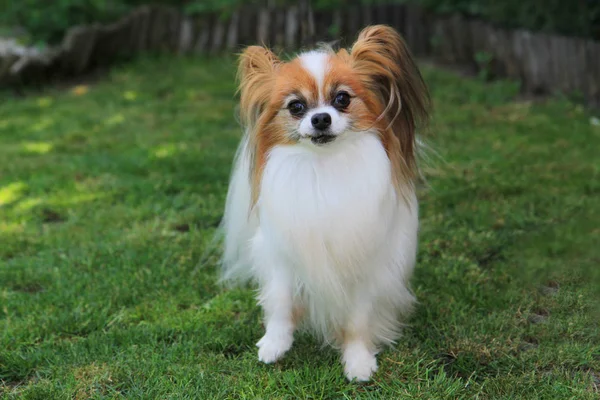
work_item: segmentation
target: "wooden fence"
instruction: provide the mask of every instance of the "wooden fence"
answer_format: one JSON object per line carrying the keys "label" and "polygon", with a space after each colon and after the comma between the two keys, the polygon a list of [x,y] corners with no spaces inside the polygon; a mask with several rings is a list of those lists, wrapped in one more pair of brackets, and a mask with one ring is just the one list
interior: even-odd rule
{"label": "wooden fence", "polygon": [[243,45],[262,43],[280,50],[292,51],[319,41],[339,40],[342,45],[350,45],[359,30],[366,25],[377,23],[389,24],[401,32],[415,55],[435,58],[446,63],[467,64],[488,70],[494,76],[504,76],[521,80],[525,91],[536,93],[561,92],[578,94],[590,105],[600,107],[600,43],[590,40],[516,30],[506,30],[482,21],[465,18],[459,15],[443,16],[429,14],[421,8],[404,4],[352,6],[332,11],[313,11],[307,0],[295,6],[280,8],[242,7],[227,18],[211,14],[190,17],[173,8],[148,6],[141,7],[119,21],[109,25],[95,25],[75,27],[67,32],[60,46],[42,53],[22,51],[18,54],[0,54],[0,84],[11,84],[46,80],[50,78],[77,75],[99,66],[146,51],[165,51],[183,54],[211,54],[226,51],[237,51]]}

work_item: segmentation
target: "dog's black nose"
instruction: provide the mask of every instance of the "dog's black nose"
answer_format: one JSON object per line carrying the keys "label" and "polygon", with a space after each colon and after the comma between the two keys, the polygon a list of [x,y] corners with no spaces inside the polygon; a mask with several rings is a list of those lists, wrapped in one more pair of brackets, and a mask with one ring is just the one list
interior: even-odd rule
{"label": "dog's black nose", "polygon": [[326,113],[320,113],[312,116],[311,121],[312,124],[315,129],[320,130],[325,130],[330,127],[331,123],[331,118],[330,114]]}

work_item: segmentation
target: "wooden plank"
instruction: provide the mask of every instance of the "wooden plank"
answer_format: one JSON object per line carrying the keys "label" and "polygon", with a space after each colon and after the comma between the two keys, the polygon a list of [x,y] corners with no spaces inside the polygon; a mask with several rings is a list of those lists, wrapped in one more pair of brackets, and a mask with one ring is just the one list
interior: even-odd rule
{"label": "wooden plank", "polygon": [[319,10],[314,12],[315,24],[315,28],[316,40],[319,42],[329,41],[333,38],[330,32],[330,30],[332,23],[332,15],[329,11]]}
{"label": "wooden plank", "polygon": [[473,56],[479,52],[486,51],[485,30],[485,25],[482,21],[478,20],[472,20],[469,24],[472,47]]}
{"label": "wooden plank", "polygon": [[198,17],[196,26],[199,28],[197,29],[198,35],[194,47],[194,52],[200,54],[204,54],[209,52],[211,40],[212,32],[212,27],[215,16],[211,14],[205,14],[205,15]]}
{"label": "wooden plank", "polygon": [[239,11],[240,17],[238,23],[238,45],[242,46],[251,45],[259,43],[257,37],[258,15],[258,11],[256,7],[252,6],[242,6]]}
{"label": "wooden plank", "polygon": [[179,34],[178,51],[179,54],[188,54],[192,50],[194,42],[195,34],[195,27],[194,20],[188,17],[184,17],[181,22],[181,26]]}
{"label": "wooden plank", "polygon": [[168,22],[165,14],[164,7],[160,7],[154,6],[152,9],[152,15],[149,28],[148,40],[147,44],[148,50],[155,51],[160,50],[163,39],[167,31],[167,26]]}
{"label": "wooden plank", "polygon": [[258,14],[257,35],[257,44],[262,45],[269,46],[269,35],[271,20],[271,14],[270,9],[266,8],[260,9]]}
{"label": "wooden plank", "polygon": [[586,59],[585,68],[585,80],[587,84],[587,88],[585,92],[586,100],[595,107],[600,107],[600,43],[589,40],[585,41],[585,54],[586,52],[585,61]]}
{"label": "wooden plank", "polygon": [[339,45],[343,38],[344,34],[344,27],[342,11],[339,9],[333,10],[329,32],[330,39]]}
{"label": "wooden plank", "polygon": [[391,4],[390,16],[391,15],[390,25],[398,31],[401,35],[405,36],[406,32],[405,17],[405,8],[406,8],[404,4]]}
{"label": "wooden plank", "polygon": [[228,24],[227,33],[226,44],[225,48],[229,51],[236,49],[239,45],[239,25],[240,15],[238,10],[234,11]]}
{"label": "wooden plank", "polygon": [[98,24],[88,26],[77,26],[68,30],[61,44],[61,69],[68,74],[80,74],[87,69],[91,61],[93,51],[95,47],[98,30]]}
{"label": "wooden plank", "polygon": [[567,44],[565,38],[556,35],[553,39],[553,49],[555,53],[553,57],[557,74],[555,84],[557,89],[562,93],[567,93],[570,89],[568,82],[569,80],[568,76],[566,55],[567,51]]}
{"label": "wooden plank", "polygon": [[407,4],[405,12],[405,39],[408,45],[415,54],[420,54],[417,48],[417,44],[418,35],[417,31],[419,22],[417,19],[417,8],[411,4]]}
{"label": "wooden plank", "polygon": [[532,36],[532,41],[534,56],[537,60],[539,64],[539,81],[543,88],[543,92],[550,92],[552,87],[551,68],[551,61],[548,34],[537,33]]}
{"label": "wooden plank", "polygon": [[131,12],[131,13],[121,19],[121,21],[125,27],[125,33],[120,44],[121,53],[128,57],[135,55],[135,43],[134,39],[136,34],[135,29],[136,28],[135,23],[135,12]]}
{"label": "wooden plank", "polygon": [[572,62],[573,69],[571,69],[574,89],[579,93],[585,97],[585,95],[588,89],[588,81],[585,79],[586,75],[586,67],[587,61],[586,46],[585,44],[586,40],[581,38],[571,38],[573,45],[573,50],[574,56]]}
{"label": "wooden plank", "polygon": [[374,4],[372,7],[373,24],[388,24],[387,5],[383,4]]}
{"label": "wooden plank", "polygon": [[431,50],[431,27],[432,15],[428,13],[423,9],[420,13],[420,25],[419,34],[420,50],[422,55],[430,54]]}
{"label": "wooden plank", "polygon": [[178,51],[180,28],[181,30],[181,21],[183,17],[179,11],[173,7],[169,7],[165,9],[165,17],[167,21],[165,37],[164,36],[163,48],[172,52]]}
{"label": "wooden plank", "polygon": [[[501,53],[497,51],[495,53],[497,57],[505,67],[506,72],[506,76],[515,79],[523,80],[523,56],[524,58],[523,42],[520,35],[520,31],[514,31],[507,35],[506,32],[489,27],[488,30],[493,30],[496,36],[505,34],[508,43],[506,51]],[[488,52],[493,48],[494,42],[488,42]]]}
{"label": "wooden plank", "polygon": [[529,93],[541,94],[544,90],[544,86],[541,81],[540,64],[535,53],[535,44],[531,33],[527,31],[520,31],[520,36],[521,44],[523,52],[522,53],[524,87]]}
{"label": "wooden plank", "polygon": [[345,7],[341,13],[342,22],[341,23],[342,28],[340,34],[340,46],[344,48],[349,48],[353,44],[356,33],[356,30],[352,26],[350,17],[351,11],[351,7]]}
{"label": "wooden plank", "polygon": [[360,8],[357,6],[350,6],[345,16],[346,20],[348,43],[350,44],[354,42],[361,28]]}
{"label": "wooden plank", "polygon": [[298,7],[291,5],[287,10],[286,16],[285,37],[285,46],[290,50],[295,49],[299,44],[299,16]]}
{"label": "wooden plank", "polygon": [[153,10],[150,6],[143,6],[136,10],[134,20],[134,25],[133,30],[134,34],[131,40],[131,46],[135,52],[141,52],[149,49],[149,44],[150,28]]}
{"label": "wooden plank", "polygon": [[406,22],[407,24],[406,39],[413,53],[417,55],[426,55],[430,53],[431,49],[431,45],[430,43],[432,36],[431,32],[434,19],[430,18],[421,7],[420,7],[411,4],[406,7]]}
{"label": "wooden plank", "polygon": [[502,63],[495,63],[493,72],[495,76],[510,77],[517,79],[519,79],[522,73],[522,67],[518,60],[514,50],[514,32],[502,29],[497,29],[490,26],[490,29],[494,30],[498,38],[498,43],[501,47],[497,53],[498,57],[502,59]]}
{"label": "wooden plank", "polygon": [[304,4],[302,8],[303,8],[305,14],[305,19],[306,23],[304,24],[306,28],[302,31],[306,33],[303,37],[302,45],[311,45],[315,43],[316,37],[316,33],[315,18],[314,11],[310,4],[310,0],[306,0],[302,2]]}
{"label": "wooden plank", "polygon": [[214,24],[212,28],[212,35],[210,49],[210,53],[217,53],[223,50],[225,40],[227,21],[221,15],[217,15],[214,21]]}
{"label": "wooden plank", "polygon": [[397,4],[390,3],[392,4],[386,4],[383,6],[385,11],[384,22],[385,24],[393,27],[394,26],[395,18],[395,13],[397,8]]}
{"label": "wooden plank", "polygon": [[89,62],[91,66],[107,65],[116,60],[129,56],[131,54],[126,52],[126,48],[130,34],[127,20],[123,19],[109,25],[99,26],[96,32],[94,48],[90,56]]}
{"label": "wooden plank", "polygon": [[[448,17],[443,17],[436,18],[432,24],[432,44],[435,56],[445,62],[454,64],[456,55],[451,30],[451,19]],[[423,44],[419,43],[419,47],[423,46]]]}
{"label": "wooden plank", "polygon": [[555,91],[564,92],[569,89],[566,83],[567,79],[566,75],[565,66],[564,53],[565,43],[563,38],[559,36],[554,35],[551,40],[552,58],[553,67],[554,73],[554,83],[553,88]]}
{"label": "wooden plank", "polygon": [[577,78],[576,75],[576,56],[575,45],[574,40],[570,38],[564,37],[563,57],[564,75],[563,73],[564,80],[563,82],[565,93],[570,93],[577,90],[576,85]]}
{"label": "wooden plank", "polygon": [[120,19],[119,23],[121,26],[121,39],[119,40],[118,53],[120,59],[131,59],[135,54],[132,47],[132,38],[134,34],[133,28],[134,29],[133,19],[131,14]]}
{"label": "wooden plank", "polygon": [[284,8],[278,8],[273,10],[273,23],[272,28],[270,33],[272,46],[280,50],[284,47],[285,43],[285,30],[286,14]]}
{"label": "wooden plank", "polygon": [[450,22],[450,27],[451,37],[453,41],[453,46],[455,54],[455,62],[466,63],[470,63],[472,60],[473,51],[472,38],[470,34],[470,30],[469,21],[460,15],[456,14],[451,17]]}
{"label": "wooden plank", "polygon": [[363,28],[367,26],[372,25],[374,20],[373,18],[373,14],[372,9],[369,5],[363,5],[361,11],[361,27]]}

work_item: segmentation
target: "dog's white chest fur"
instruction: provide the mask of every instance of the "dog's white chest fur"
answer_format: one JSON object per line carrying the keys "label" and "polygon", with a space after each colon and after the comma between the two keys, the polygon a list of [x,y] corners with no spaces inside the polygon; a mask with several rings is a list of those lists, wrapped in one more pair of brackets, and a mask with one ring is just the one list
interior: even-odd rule
{"label": "dog's white chest fur", "polygon": [[320,283],[340,284],[362,279],[362,275],[368,271],[368,263],[373,261],[374,253],[389,233],[389,223],[395,211],[396,197],[391,180],[390,165],[381,142],[372,134],[354,134],[358,137],[345,138],[342,143],[333,143],[318,149],[310,145],[283,146],[275,148],[270,153],[264,172],[258,205],[260,228],[266,240],[274,244],[286,261],[303,280],[315,281],[310,283],[316,285]]}
{"label": "dog's white chest fur", "polygon": [[413,299],[405,283],[414,265],[417,226],[416,199],[411,206],[398,198],[392,182],[390,163],[383,146],[376,136],[364,133],[317,149],[301,145],[276,147],[270,152],[263,176],[257,208],[258,222],[251,241],[252,267],[255,276],[263,287],[273,287],[261,293],[276,293],[282,286],[293,292],[293,302],[305,311],[305,320],[311,328],[327,340],[340,336],[357,315],[372,314],[373,320],[356,323],[370,325],[379,343],[390,342],[396,335],[397,324],[395,317],[401,303],[409,306]]}
{"label": "dog's white chest fur", "polygon": [[293,146],[276,146],[269,152],[263,173],[257,204],[251,208],[251,189],[248,179],[251,160],[246,141],[242,142],[228,197],[226,219],[225,278],[254,279],[259,285],[259,301],[265,312],[267,331],[259,343],[259,359],[272,363],[291,347],[296,322],[292,322],[292,310],[302,310],[304,325],[332,344],[344,341],[344,362],[347,375],[367,379],[377,367],[373,355],[380,345],[392,343],[398,336],[400,327],[397,317],[410,311],[414,299],[408,288],[408,281],[414,265],[417,245],[418,216],[416,196],[411,186],[404,187],[406,198],[399,198],[393,184],[390,161],[379,138],[372,133],[354,132],[321,147],[301,143]]}

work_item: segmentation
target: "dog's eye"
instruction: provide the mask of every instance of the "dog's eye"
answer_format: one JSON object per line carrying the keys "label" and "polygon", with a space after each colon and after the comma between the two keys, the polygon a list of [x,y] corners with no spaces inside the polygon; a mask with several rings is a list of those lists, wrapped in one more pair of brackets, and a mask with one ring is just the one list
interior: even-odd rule
{"label": "dog's eye", "polygon": [[334,99],[332,104],[335,108],[340,109],[344,109],[348,107],[350,103],[350,96],[348,93],[344,92],[339,92]]}
{"label": "dog's eye", "polygon": [[303,115],[306,111],[306,105],[300,101],[296,100],[296,101],[291,102],[288,106],[289,111],[292,116],[299,117]]}

